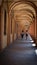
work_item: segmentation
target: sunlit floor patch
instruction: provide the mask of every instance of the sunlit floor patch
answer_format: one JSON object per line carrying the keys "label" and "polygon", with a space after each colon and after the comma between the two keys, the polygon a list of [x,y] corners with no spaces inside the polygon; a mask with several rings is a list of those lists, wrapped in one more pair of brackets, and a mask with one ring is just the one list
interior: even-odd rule
{"label": "sunlit floor patch", "polygon": [[31,45],[35,47],[37,45],[35,43]]}
{"label": "sunlit floor patch", "polygon": [[37,56],[37,48],[35,51],[35,52]]}

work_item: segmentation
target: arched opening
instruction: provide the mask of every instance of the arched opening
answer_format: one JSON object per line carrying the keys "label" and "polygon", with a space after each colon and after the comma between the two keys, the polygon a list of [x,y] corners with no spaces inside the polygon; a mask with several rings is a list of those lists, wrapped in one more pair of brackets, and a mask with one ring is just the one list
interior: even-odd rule
{"label": "arched opening", "polygon": [[[17,37],[20,36],[20,33],[21,33],[22,29],[24,30],[24,32],[26,32],[26,30],[28,30],[28,33],[32,34],[32,35],[34,35],[34,37],[36,37],[36,12],[35,9],[33,6],[30,2],[23,2],[21,1],[21,2],[15,2],[11,4],[9,8],[9,15],[11,20],[12,20],[12,35],[13,37],[12,37],[14,39],[15,36],[14,34],[16,34]],[[15,28],[17,26],[17,29],[15,30]],[[31,30],[33,30],[32,32]],[[32,25],[32,28],[31,28]],[[15,24],[17,24],[15,25]],[[17,31],[15,32],[15,31]],[[11,22],[10,23],[11,23]],[[9,35],[10,35],[10,34]]]}

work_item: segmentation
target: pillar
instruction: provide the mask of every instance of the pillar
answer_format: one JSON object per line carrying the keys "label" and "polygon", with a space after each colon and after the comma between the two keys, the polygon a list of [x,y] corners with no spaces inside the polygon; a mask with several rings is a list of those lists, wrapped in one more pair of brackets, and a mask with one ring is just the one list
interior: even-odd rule
{"label": "pillar", "polygon": [[18,39],[18,24],[16,22],[16,39]]}
{"label": "pillar", "polygon": [[10,33],[11,31],[10,28],[11,30],[10,26],[11,28],[10,24],[11,24],[9,12],[8,13],[8,24],[7,35],[7,47],[10,43]]}
{"label": "pillar", "polygon": [[1,49],[1,6],[0,8],[0,51]]}
{"label": "pillar", "polygon": [[36,47],[37,45],[37,15],[36,17]]}
{"label": "pillar", "polygon": [[12,40],[14,43],[14,34],[15,24],[14,17],[12,20]]}
{"label": "pillar", "polygon": [[3,38],[4,34],[4,8],[2,6],[1,11],[1,50],[4,49],[4,45],[3,40],[4,36]]}

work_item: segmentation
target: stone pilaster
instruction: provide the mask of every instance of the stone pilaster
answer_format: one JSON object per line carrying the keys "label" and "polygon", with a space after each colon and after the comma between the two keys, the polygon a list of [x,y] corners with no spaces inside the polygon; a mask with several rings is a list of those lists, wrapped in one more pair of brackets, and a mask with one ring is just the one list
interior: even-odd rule
{"label": "stone pilaster", "polygon": [[10,22],[10,16],[8,12],[8,24],[7,35],[7,45],[11,44],[10,43],[10,35],[11,29],[10,31],[11,27],[10,29],[11,20]]}
{"label": "stone pilaster", "polygon": [[0,51],[1,49],[1,6],[0,8]]}

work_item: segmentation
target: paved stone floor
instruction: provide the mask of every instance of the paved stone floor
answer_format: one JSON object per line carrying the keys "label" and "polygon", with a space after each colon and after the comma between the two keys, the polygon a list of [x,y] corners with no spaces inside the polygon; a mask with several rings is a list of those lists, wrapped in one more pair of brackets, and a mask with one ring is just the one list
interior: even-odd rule
{"label": "paved stone floor", "polygon": [[[25,38],[22,39],[18,39],[14,41],[15,42],[8,46],[7,48],[4,49],[0,54],[0,63],[1,63],[0,65],[37,65],[37,54],[35,53],[36,47],[33,47],[32,45],[34,42],[32,42],[29,39],[28,42],[25,41]],[[29,38],[30,39],[30,38]]]}

